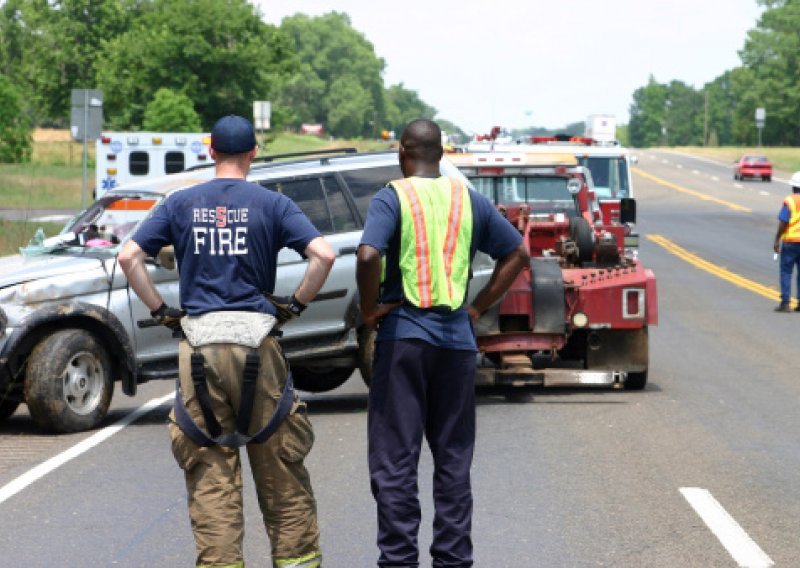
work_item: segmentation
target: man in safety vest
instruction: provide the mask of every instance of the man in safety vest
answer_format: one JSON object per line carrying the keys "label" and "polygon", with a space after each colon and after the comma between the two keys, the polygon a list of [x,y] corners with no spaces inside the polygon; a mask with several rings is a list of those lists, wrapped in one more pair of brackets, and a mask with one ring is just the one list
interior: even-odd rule
{"label": "man in safety vest", "polygon": [[[427,439],[434,461],[433,491],[435,508],[431,553],[434,566],[472,566],[471,516],[472,506],[470,471],[475,439],[475,396],[476,344],[472,323],[507,291],[514,278],[530,262],[519,233],[484,197],[467,188],[463,178],[441,177],[439,163],[443,154],[440,128],[430,120],[415,120],[406,127],[400,140],[399,159],[404,179],[395,180],[376,194],[370,205],[357,257],[357,276],[363,318],[367,325],[378,328],[369,399],[368,424],[368,455],[372,492],[377,504],[379,566],[418,566],[417,535],[421,517],[417,491],[417,467],[423,434]],[[478,249],[498,260],[489,283],[478,293],[471,305],[465,305],[471,261]]]}
{"label": "man in safety vest", "polygon": [[[245,179],[257,149],[253,126],[244,117],[228,116],[217,121],[211,133],[211,154],[216,166],[216,179],[173,193],[144,221],[118,257],[131,286],[159,322],[186,335],[179,348],[179,386],[169,425],[173,453],[186,479],[190,520],[196,543],[198,566],[242,567],[244,522],[239,446],[246,445],[264,523],[271,543],[273,565],[278,568],[313,568],[321,565],[316,505],[304,459],[313,444],[313,432],[302,402],[296,399],[274,328],[298,316],[321,288],[335,259],[333,250],[293,201]],[[149,276],[144,259],[172,243],[179,269],[181,310],[167,306]],[[309,259],[304,278],[291,298],[267,297],[274,290],[278,251],[288,246]]]}
{"label": "man in safety vest", "polygon": [[791,312],[791,280],[794,267],[797,267],[797,304],[793,311],[800,311],[800,171],[794,173],[790,181],[793,190],[792,194],[786,197],[778,216],[778,226],[773,249],[776,253],[780,252],[780,273],[781,303],[774,309],[779,312]]}

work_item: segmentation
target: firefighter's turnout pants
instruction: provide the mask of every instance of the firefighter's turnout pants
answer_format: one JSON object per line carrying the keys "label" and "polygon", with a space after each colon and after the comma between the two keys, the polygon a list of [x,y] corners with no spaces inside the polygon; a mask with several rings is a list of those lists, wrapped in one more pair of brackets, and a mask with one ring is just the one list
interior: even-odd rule
{"label": "firefighter's turnout pants", "polygon": [[[248,443],[246,449],[253,475],[260,508],[271,545],[274,567],[318,567],[321,561],[315,501],[309,475],[302,462],[313,445],[313,430],[305,411],[305,403],[295,399],[291,412],[275,433],[263,443]],[[244,527],[241,464],[238,448],[215,445],[200,447],[177,426],[173,410],[169,425],[173,454],[184,472],[188,495],[188,508],[196,544],[198,566],[243,566],[243,539]],[[179,346],[179,379],[184,402],[190,416],[202,428],[206,428],[191,376],[190,361],[192,353],[202,352],[206,380],[214,415],[225,432],[233,431],[240,402],[245,361],[252,348],[238,343],[210,343],[196,348],[185,339]],[[287,366],[276,338],[264,335],[255,346],[260,356],[260,365],[253,404],[249,433],[253,434],[270,419],[283,390],[287,377]],[[217,331],[226,329],[218,322],[212,322]],[[255,565],[262,566],[266,563],[256,561]],[[246,317],[238,323],[245,325]]]}

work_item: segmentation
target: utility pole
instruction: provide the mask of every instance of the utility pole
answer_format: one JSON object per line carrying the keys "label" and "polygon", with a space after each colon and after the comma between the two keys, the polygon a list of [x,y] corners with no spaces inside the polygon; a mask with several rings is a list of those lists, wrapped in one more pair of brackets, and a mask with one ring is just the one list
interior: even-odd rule
{"label": "utility pole", "polygon": [[709,97],[707,88],[704,92],[705,96],[704,107],[704,115],[703,138],[703,147],[707,146],[708,136],[707,138],[708,124],[708,107]]}

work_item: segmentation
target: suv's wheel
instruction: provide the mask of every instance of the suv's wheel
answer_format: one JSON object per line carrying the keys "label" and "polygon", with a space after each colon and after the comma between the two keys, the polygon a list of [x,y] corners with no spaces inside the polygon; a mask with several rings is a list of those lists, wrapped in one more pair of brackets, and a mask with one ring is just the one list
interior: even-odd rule
{"label": "suv's wheel", "polygon": [[378,332],[365,326],[359,329],[358,336],[358,367],[364,383],[369,387],[371,383],[372,368],[375,350],[375,339]]}
{"label": "suv's wheel", "polygon": [[105,349],[90,332],[79,329],[67,329],[53,333],[41,341],[33,350],[28,361],[25,380],[25,399],[34,422],[42,429],[57,432],[72,432],[90,429],[98,425],[106,415],[111,401],[113,390],[110,361]]}
{"label": "suv's wheel", "polygon": [[21,402],[20,401],[9,398],[0,401],[0,421],[2,421],[14,414],[14,413]]}
{"label": "suv's wheel", "polygon": [[331,390],[340,386],[350,377],[355,369],[351,367],[305,367],[293,366],[291,370],[295,387],[301,390],[312,392],[322,392]]}

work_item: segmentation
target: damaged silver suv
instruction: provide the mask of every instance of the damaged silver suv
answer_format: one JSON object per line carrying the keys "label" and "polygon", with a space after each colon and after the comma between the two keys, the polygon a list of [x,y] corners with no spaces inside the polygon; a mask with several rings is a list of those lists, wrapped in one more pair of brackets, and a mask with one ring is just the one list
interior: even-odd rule
{"label": "damaged silver suv", "polygon": [[[148,310],[131,289],[117,263],[118,251],[140,222],[169,194],[213,177],[213,168],[204,168],[113,189],[68,223],[60,235],[36,239],[18,255],[0,259],[0,420],[9,417],[23,401],[37,425],[46,431],[67,432],[91,429],[102,422],[108,409],[116,381],[124,393],[132,396],[141,382],[177,376],[177,341],[168,329],[155,323]],[[253,164],[248,179],[263,186],[266,191],[279,191],[293,199],[337,251],[337,260],[322,290],[301,317],[286,326],[281,340],[298,388],[315,392],[330,390],[344,383],[358,367],[368,381],[371,341],[360,320],[355,275],[355,256],[370,199],[386,182],[401,177],[396,151],[359,154],[349,148],[300,156],[263,157]],[[168,305],[178,305],[178,277],[169,250],[147,261],[151,276]],[[304,260],[292,250],[280,251],[275,295],[291,295],[305,271]],[[472,266],[477,278],[489,278],[492,261],[480,255]],[[445,158],[442,162],[442,174],[464,177]],[[483,286],[480,282],[470,286],[476,290]]]}

